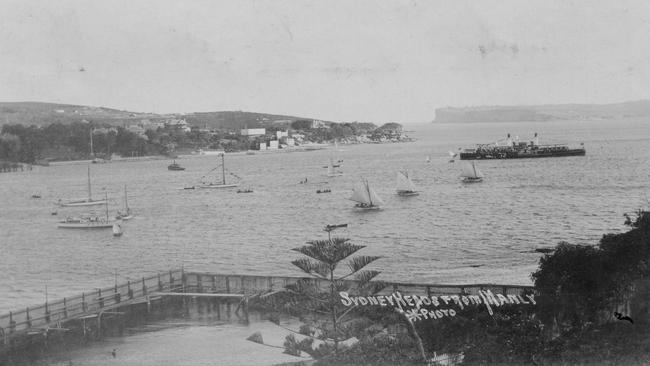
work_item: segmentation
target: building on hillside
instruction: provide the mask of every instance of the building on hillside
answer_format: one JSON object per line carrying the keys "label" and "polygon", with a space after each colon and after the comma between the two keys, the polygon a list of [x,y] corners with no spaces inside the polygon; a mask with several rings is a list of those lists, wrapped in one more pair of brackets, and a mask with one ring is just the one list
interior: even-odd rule
{"label": "building on hillside", "polygon": [[268,142],[270,143],[269,144],[268,149],[270,150],[274,150],[279,149],[279,141],[277,140],[272,140]]}
{"label": "building on hillside", "polygon": [[244,128],[246,129],[241,129],[240,134],[242,136],[246,136],[250,138],[252,138],[265,135],[267,129],[263,128],[256,128],[252,129]]}
{"label": "building on hillside", "polygon": [[329,125],[328,125],[324,122],[320,120],[313,120],[312,123],[312,128],[329,128]]}
{"label": "building on hillside", "polygon": [[288,131],[276,131],[276,136],[278,140],[282,139],[284,137],[288,137]]}
{"label": "building on hillside", "polygon": [[267,150],[267,146],[266,142],[261,142],[259,145],[259,150]]}
{"label": "building on hillside", "polygon": [[144,130],[156,130],[159,128],[164,128],[165,126],[165,122],[163,121],[153,121],[149,119],[142,119],[139,124]]}
{"label": "building on hillside", "polygon": [[186,132],[190,132],[191,128],[187,123],[185,119],[169,119],[164,123],[166,127],[179,130]]}

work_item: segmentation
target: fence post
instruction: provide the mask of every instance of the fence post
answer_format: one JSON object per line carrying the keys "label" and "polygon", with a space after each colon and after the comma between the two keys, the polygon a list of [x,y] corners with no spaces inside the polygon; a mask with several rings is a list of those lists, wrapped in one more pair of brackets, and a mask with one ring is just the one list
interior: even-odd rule
{"label": "fence post", "polygon": [[243,276],[241,276],[240,279],[241,293],[246,293],[245,291],[245,287],[244,282],[245,284],[245,277]]}
{"label": "fence post", "polygon": [[64,296],[63,301],[63,306],[64,306],[63,310],[64,314],[64,318],[67,318],[68,317],[68,313],[67,306],[66,298]]}
{"label": "fence post", "polygon": [[133,290],[131,288],[130,284],[130,280],[128,280],[127,283],[127,292],[129,299],[133,299]]}
{"label": "fence post", "polygon": [[169,272],[170,291],[174,291],[174,280],[171,269]]}
{"label": "fence post", "polygon": [[143,276],[142,281],[142,285],[143,295],[147,296],[147,288],[145,283],[145,279]]}
{"label": "fence post", "polygon": [[202,276],[201,274],[197,274],[197,292],[201,293],[202,291]]}
{"label": "fence post", "polygon": [[16,323],[13,319],[13,315],[11,311],[10,310],[9,317],[9,327],[10,333],[13,333],[15,331]]}
{"label": "fence post", "polygon": [[50,313],[48,308],[48,304],[46,300],[45,305],[45,320],[48,324],[50,321]]}
{"label": "fence post", "polygon": [[162,283],[160,274],[158,274],[158,291],[163,291],[163,285]]}
{"label": "fence post", "polygon": [[268,277],[267,280],[268,291],[272,291],[273,289],[273,282],[272,277]]}
{"label": "fence post", "polygon": [[225,277],[226,287],[226,293],[230,293],[230,284],[229,277],[227,276]]}
{"label": "fence post", "polygon": [[101,289],[98,289],[98,295],[99,305],[100,309],[104,307],[104,299],[102,298]]}
{"label": "fence post", "polygon": [[117,284],[114,289],[114,299],[116,303],[120,303],[121,299],[121,295],[118,291]]}
{"label": "fence post", "polygon": [[87,308],[85,300],[85,295],[82,291],[82,311],[85,313],[87,310]]}
{"label": "fence post", "polygon": [[214,275],[210,277],[212,277],[212,292],[215,293],[217,292],[216,275],[215,277]]}
{"label": "fence post", "polygon": [[32,324],[29,314],[29,307],[27,307],[26,310],[26,323],[28,328],[31,328]]}

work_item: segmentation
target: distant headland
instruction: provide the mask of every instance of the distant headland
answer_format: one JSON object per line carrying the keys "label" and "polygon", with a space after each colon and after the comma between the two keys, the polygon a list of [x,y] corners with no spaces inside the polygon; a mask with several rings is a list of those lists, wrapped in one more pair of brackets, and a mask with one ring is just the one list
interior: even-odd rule
{"label": "distant headland", "polygon": [[611,104],[565,104],[522,106],[490,106],[468,107],[448,107],[436,109],[434,123],[456,123],[479,122],[513,122],[567,120],[602,120],[641,117],[650,117],[650,100],[635,101]]}

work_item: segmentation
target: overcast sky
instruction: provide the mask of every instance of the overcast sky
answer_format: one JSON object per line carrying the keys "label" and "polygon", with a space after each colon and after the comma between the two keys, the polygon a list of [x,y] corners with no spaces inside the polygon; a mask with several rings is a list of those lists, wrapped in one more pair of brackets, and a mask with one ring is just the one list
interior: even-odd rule
{"label": "overcast sky", "polygon": [[0,0],[0,101],[39,101],[100,106],[143,112],[177,112],[237,110],[295,115],[337,121],[424,122],[433,120],[435,107],[454,106],[562,103],[606,103],[650,98],[650,1],[506,1],[502,0],[450,1],[269,0],[195,1],[163,0],[50,1]]}

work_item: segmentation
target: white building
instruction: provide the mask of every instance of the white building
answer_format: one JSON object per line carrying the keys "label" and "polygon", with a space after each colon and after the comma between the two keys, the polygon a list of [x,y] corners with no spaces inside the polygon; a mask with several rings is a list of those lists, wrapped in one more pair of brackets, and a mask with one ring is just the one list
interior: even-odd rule
{"label": "white building", "polygon": [[328,125],[324,122],[320,120],[313,120],[312,123],[312,128],[329,128],[329,125]]}
{"label": "white building", "polygon": [[265,128],[258,128],[250,129],[246,128],[241,130],[240,133],[243,136],[254,137],[258,136],[262,136],[266,134]]}
{"label": "white building", "polygon": [[276,135],[278,140],[279,140],[284,137],[288,137],[288,131],[276,131]]}
{"label": "white building", "polygon": [[269,145],[268,149],[270,150],[274,150],[279,148],[279,141],[277,140],[271,140],[270,142],[269,140]]}

